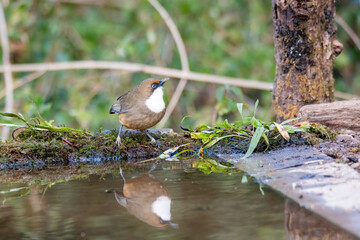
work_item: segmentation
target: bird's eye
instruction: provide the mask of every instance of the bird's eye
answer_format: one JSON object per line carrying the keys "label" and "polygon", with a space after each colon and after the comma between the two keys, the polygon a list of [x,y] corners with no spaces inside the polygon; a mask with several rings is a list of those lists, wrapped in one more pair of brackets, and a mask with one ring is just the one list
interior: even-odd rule
{"label": "bird's eye", "polygon": [[158,85],[159,84],[155,84],[155,83],[151,85],[151,88],[156,89]]}

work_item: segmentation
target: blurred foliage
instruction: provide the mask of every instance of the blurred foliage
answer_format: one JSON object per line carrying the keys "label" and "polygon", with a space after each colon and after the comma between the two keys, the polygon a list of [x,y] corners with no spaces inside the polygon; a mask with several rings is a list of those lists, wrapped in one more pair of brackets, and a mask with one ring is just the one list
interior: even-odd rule
{"label": "blurred foliage", "polygon": [[[19,63],[88,60],[123,61],[170,67],[180,69],[181,65],[175,44],[164,22],[154,8],[146,1],[105,0],[100,2],[89,0],[76,1],[66,0],[41,1],[37,0],[3,0],[11,45],[12,62]],[[178,26],[186,46],[192,71],[273,82],[275,71],[271,1],[264,0],[250,1],[241,0],[207,1],[160,1]],[[15,112],[21,112],[28,116],[41,116],[72,127],[94,130],[100,127],[107,129],[118,128],[118,119],[108,114],[109,108],[115,99],[150,75],[140,73],[129,73],[116,71],[80,70],[70,71],[48,72],[38,79],[15,90]],[[236,102],[243,101],[252,106],[257,98],[261,104],[258,109],[258,117],[265,120],[271,120],[274,116],[271,106],[272,96],[269,92],[200,83],[189,82],[177,107],[167,125],[177,130],[183,115],[191,115],[195,125],[206,124],[222,119],[236,120]],[[344,52],[336,59],[335,70],[336,86],[338,90],[360,95],[360,53],[346,33],[339,27],[338,35],[340,40],[344,45]],[[360,34],[359,1],[338,1],[337,11],[356,33]],[[165,97],[168,102],[178,82],[175,78],[165,86]],[[26,73],[15,73],[14,77],[18,79],[25,77]],[[4,97],[0,101],[0,109],[4,107]],[[4,87],[1,80],[0,89]]]}
{"label": "blurred foliage", "polygon": [[[343,52],[336,58],[334,69],[334,73],[335,83],[336,89],[342,91],[360,95],[360,49],[357,48],[353,41],[345,31],[337,23],[338,29],[337,35],[340,41],[344,46]],[[337,1],[337,15],[343,18],[345,21],[360,39],[360,0],[349,0],[347,1]]]}

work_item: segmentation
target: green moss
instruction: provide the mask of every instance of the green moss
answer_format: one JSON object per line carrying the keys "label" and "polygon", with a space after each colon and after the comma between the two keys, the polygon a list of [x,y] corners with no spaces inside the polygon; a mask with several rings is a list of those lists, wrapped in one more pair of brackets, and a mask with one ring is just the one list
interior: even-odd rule
{"label": "green moss", "polygon": [[311,137],[325,140],[330,141],[334,141],[339,133],[339,131],[333,130],[323,125],[319,124],[313,124],[313,127],[311,127],[309,132],[313,135]]}
{"label": "green moss", "polygon": [[0,144],[1,161],[11,168],[26,165],[32,166],[37,165],[56,165],[77,164],[80,162],[94,162],[111,160],[120,161],[149,158],[157,156],[166,150],[189,142],[188,149],[194,149],[199,146],[198,141],[193,139],[185,138],[181,135],[162,135],[157,138],[159,143],[157,146],[150,143],[149,139],[145,134],[141,134],[122,138],[122,145],[120,147],[115,143],[118,131],[114,130],[107,133],[99,131],[91,135],[74,132],[64,132],[42,131],[31,129],[23,129],[14,139]]}
{"label": "green moss", "polygon": [[106,131],[98,131],[92,134],[85,130],[80,130],[63,127],[52,126],[52,121],[43,121],[32,125],[19,115],[12,114],[13,118],[23,119],[27,127],[19,127],[15,132],[13,140],[0,143],[1,168],[10,169],[17,169],[25,166],[39,168],[55,165],[79,165],[83,163],[94,163],[112,161],[123,161],[140,162],[145,159],[157,158],[162,154],[164,158],[184,158],[194,155],[216,157],[216,153],[246,153],[244,157],[248,157],[253,152],[260,152],[277,149],[291,145],[308,144],[315,144],[321,139],[332,141],[338,133],[318,124],[308,124],[298,127],[285,124],[281,125],[274,122],[265,122],[255,118],[256,106],[253,117],[247,117],[241,116],[241,120],[231,123],[227,121],[217,123],[215,128],[203,125],[194,130],[189,130],[184,134],[161,134],[157,137],[157,144],[152,144],[146,134],[138,134],[126,135],[122,137],[122,143],[120,147],[116,144],[118,130]]}

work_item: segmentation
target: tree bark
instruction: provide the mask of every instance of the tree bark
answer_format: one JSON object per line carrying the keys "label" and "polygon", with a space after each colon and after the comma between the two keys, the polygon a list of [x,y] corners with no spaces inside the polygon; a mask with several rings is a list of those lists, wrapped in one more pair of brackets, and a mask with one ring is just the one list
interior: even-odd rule
{"label": "tree bark", "polygon": [[336,39],[335,34],[337,29],[334,24],[335,8],[335,0],[273,0],[273,15],[276,70],[275,82],[273,94],[275,109],[278,121],[297,117],[299,108],[308,104],[330,102],[334,101],[334,81],[332,71],[333,64],[335,57],[341,53],[342,49],[342,44]]}

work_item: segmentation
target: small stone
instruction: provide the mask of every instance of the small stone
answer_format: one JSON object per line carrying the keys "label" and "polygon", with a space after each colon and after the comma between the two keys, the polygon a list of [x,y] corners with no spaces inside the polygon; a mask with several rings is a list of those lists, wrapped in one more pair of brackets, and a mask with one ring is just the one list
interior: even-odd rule
{"label": "small stone", "polygon": [[343,134],[350,135],[354,135],[355,133],[355,131],[351,130],[345,130],[341,133]]}
{"label": "small stone", "polygon": [[348,158],[344,156],[342,156],[341,159],[342,162],[345,163],[349,163],[350,162],[349,158]]}
{"label": "small stone", "polygon": [[360,162],[359,161],[359,159],[354,156],[349,156],[346,158],[350,160],[349,161],[356,163]]}
{"label": "small stone", "polygon": [[354,141],[354,137],[350,135],[344,134],[340,134],[338,135],[336,140],[339,142],[349,143],[349,144],[353,142]]}
{"label": "small stone", "polygon": [[354,169],[355,169],[359,167],[360,165],[359,161],[358,163],[355,163],[350,166]]}

